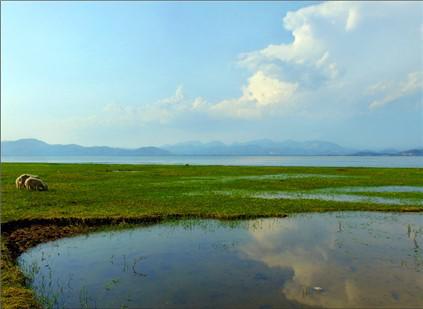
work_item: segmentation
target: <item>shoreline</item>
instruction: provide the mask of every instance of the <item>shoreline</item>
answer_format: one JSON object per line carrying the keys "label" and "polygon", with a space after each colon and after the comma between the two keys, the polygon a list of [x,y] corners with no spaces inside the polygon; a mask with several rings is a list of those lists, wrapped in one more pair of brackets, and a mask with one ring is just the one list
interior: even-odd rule
{"label": "shoreline", "polygon": [[262,155],[258,156],[246,155],[164,155],[160,156],[3,156],[0,162],[8,164],[29,164],[33,163],[44,164],[107,164],[114,165],[118,164],[135,165],[158,165],[171,166],[175,165],[206,166],[223,166],[246,167],[310,167],[369,168],[423,168],[423,156],[408,156],[404,155],[400,156],[387,155],[375,156],[360,156],[326,155],[319,156],[309,155],[296,156]]}

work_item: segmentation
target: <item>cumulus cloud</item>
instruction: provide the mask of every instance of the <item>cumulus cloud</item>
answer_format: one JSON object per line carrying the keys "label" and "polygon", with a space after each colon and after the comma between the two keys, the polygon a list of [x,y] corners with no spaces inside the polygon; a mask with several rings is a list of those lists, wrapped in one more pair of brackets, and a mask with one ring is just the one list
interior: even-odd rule
{"label": "cumulus cloud", "polygon": [[296,83],[285,82],[267,75],[263,71],[259,71],[249,78],[247,86],[243,86],[243,92],[240,98],[224,100],[213,105],[210,109],[211,112],[223,112],[223,114],[242,118],[251,118],[260,116],[263,112],[263,108],[270,106],[279,106],[287,107],[291,104],[290,100],[295,92],[298,86]]}
{"label": "cumulus cloud", "polygon": [[183,114],[195,112],[202,112],[207,111],[208,105],[205,99],[201,97],[197,97],[193,99],[187,98],[183,90],[183,86],[179,85],[176,89],[174,94],[151,103],[140,102],[140,105],[131,106],[120,104],[108,104],[104,107],[103,112],[98,118],[101,118],[103,123],[108,119],[110,120],[114,119],[117,122],[136,124],[140,125],[152,122],[163,124],[168,123],[176,119]]}
{"label": "cumulus cloud", "polygon": [[[359,9],[355,3],[332,3],[334,2],[309,7],[293,12],[289,12],[284,18],[284,28],[291,33],[294,39],[291,43],[285,44],[271,44],[261,50],[243,54],[240,57],[240,64],[250,68],[259,68],[270,62],[281,65],[286,64],[302,70],[301,75],[316,74],[323,75],[327,78],[333,79],[339,76],[336,62],[332,59],[331,52],[331,44],[336,44],[335,40],[340,37],[345,35],[345,32],[353,30],[358,23]],[[304,79],[304,76],[293,76],[293,78]],[[283,70],[289,69],[284,66]],[[326,33],[325,30],[331,30]]]}
{"label": "cumulus cloud", "polygon": [[177,104],[183,102],[185,98],[185,95],[183,91],[183,86],[181,85],[179,85],[176,90],[174,95],[167,98],[162,98],[164,99],[159,100],[159,103],[166,104]]}
{"label": "cumulus cloud", "polygon": [[388,81],[383,81],[369,87],[369,93],[378,95],[380,97],[369,104],[369,107],[373,109],[376,108],[380,108],[387,104],[397,100],[403,97],[417,93],[421,93],[423,89],[423,72],[413,72],[408,74],[404,80],[398,82]]}
{"label": "cumulus cloud", "polygon": [[[397,101],[406,96],[422,90],[422,71],[421,44],[418,40],[422,38],[422,3],[397,3],[327,2],[286,13],[283,19],[283,26],[293,37],[291,42],[279,44],[272,42],[262,49],[241,54],[238,59],[241,66],[251,71],[251,75],[240,89],[240,96],[211,103],[202,97],[189,98],[185,95],[182,86],[177,87],[174,95],[137,108],[119,107],[117,112],[144,122],[154,121],[164,123],[177,119],[182,114],[201,113],[213,118],[227,117],[231,118],[254,119],[294,114],[299,115],[350,115],[355,112],[359,114],[364,102],[372,109],[381,108],[390,102]],[[404,80],[398,80],[397,76],[405,76]],[[382,75],[386,80],[380,81]],[[399,55],[405,56],[398,60]]]}
{"label": "cumulus cloud", "polygon": [[359,15],[356,9],[353,8],[348,10],[348,15],[346,25],[345,27],[346,31],[350,31],[354,29],[358,23],[359,19]]}
{"label": "cumulus cloud", "polygon": [[118,119],[126,121],[137,120],[143,122],[153,122],[166,123],[183,114],[196,112],[205,114],[214,117],[219,117],[223,116],[249,119],[259,117],[265,112],[266,108],[272,106],[283,107],[287,110],[292,104],[291,99],[297,89],[298,85],[294,83],[285,82],[270,76],[261,71],[257,71],[254,75],[250,77],[246,86],[242,87],[242,94],[239,98],[227,99],[213,103],[208,102],[202,97],[197,97],[193,99],[188,98],[183,91],[183,86],[178,86],[174,95],[160,99],[155,102],[137,107],[114,104],[105,105],[104,111],[111,114]]}
{"label": "cumulus cloud", "polygon": [[214,101],[202,96],[194,97],[186,95],[182,86],[178,86],[173,95],[150,102],[139,102],[139,106],[114,104],[107,106],[101,114],[96,116],[97,121],[104,123],[115,122],[123,124],[142,125],[150,123],[180,125],[185,127],[189,119],[206,120],[210,123],[217,120],[233,125],[236,121],[255,120],[256,125],[261,120],[268,123],[283,123],[280,119],[295,119],[297,123],[314,121],[314,128],[325,126],[329,122],[338,123],[368,113],[376,109],[381,110],[393,101],[398,105],[411,102],[415,105],[416,94],[422,91],[422,33],[423,4],[418,2],[411,3],[395,2],[380,3],[364,2],[326,2],[289,12],[283,18],[282,27],[292,35],[292,39],[284,42],[272,42],[260,49],[240,54],[238,61],[242,70],[248,71],[249,77],[239,85],[239,95]]}
{"label": "cumulus cloud", "polygon": [[[421,91],[422,57],[421,32],[423,13],[422,3],[386,3],[346,2],[327,2],[287,13],[283,20],[283,27],[292,34],[293,40],[288,43],[277,44],[273,43],[259,50],[241,54],[239,62],[242,66],[256,72],[278,71],[280,80],[296,85],[296,95],[303,94],[308,102],[320,107],[323,112],[336,109],[342,110],[342,105],[360,103],[368,99],[367,95],[360,95],[380,81],[381,76],[394,80],[399,76],[408,76],[405,81],[385,83],[381,86],[386,87],[384,96],[369,103],[371,107],[382,107],[388,103],[414,92]],[[321,93],[327,93],[326,97],[321,97]],[[305,103],[298,99],[296,104]],[[341,102],[340,97],[345,97]]]}
{"label": "cumulus cloud", "polygon": [[257,106],[264,106],[276,104],[281,104],[286,103],[289,98],[290,98],[297,88],[297,84],[289,83],[278,80],[278,79],[267,76],[261,71],[260,70],[249,79],[248,87],[244,89],[243,97],[247,100],[250,100],[255,102]]}

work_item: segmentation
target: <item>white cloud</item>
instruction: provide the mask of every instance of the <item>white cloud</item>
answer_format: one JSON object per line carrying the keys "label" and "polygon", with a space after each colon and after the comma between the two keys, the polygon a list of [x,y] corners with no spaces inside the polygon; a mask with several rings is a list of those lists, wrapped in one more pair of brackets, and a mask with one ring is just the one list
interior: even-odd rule
{"label": "white cloud", "polygon": [[369,87],[369,93],[374,94],[378,94],[380,97],[369,104],[370,109],[380,108],[387,104],[412,94],[423,91],[423,72],[412,72],[407,75],[406,79],[399,82],[386,81],[378,83]]}
{"label": "white cloud", "polygon": [[345,29],[347,30],[345,31],[350,31],[354,29],[358,23],[359,19],[359,15],[356,9],[353,8],[348,11],[348,16]]}
{"label": "white cloud", "polygon": [[292,103],[290,100],[294,94],[298,86],[297,84],[282,81],[267,75],[263,71],[259,71],[249,78],[247,86],[244,86],[242,95],[238,98],[225,100],[211,106],[210,111],[213,112],[223,113],[225,115],[240,118],[255,118],[260,116],[264,113],[266,108],[271,106],[284,107],[289,107]]}
{"label": "white cloud", "polygon": [[187,98],[183,91],[183,86],[178,86],[174,95],[161,99],[154,103],[148,104],[144,104],[139,107],[134,107],[110,104],[104,108],[104,112],[115,118],[124,121],[154,122],[165,123],[169,122],[183,114],[192,113],[201,113],[215,117],[230,117],[247,119],[260,117],[270,107],[283,107],[286,111],[292,104],[291,99],[295,93],[298,85],[293,83],[285,82],[270,76],[261,71],[259,71],[249,78],[247,85],[242,88],[242,95],[238,98],[228,99],[215,103],[209,103],[202,97],[197,97],[193,99]]}
{"label": "white cloud", "polygon": [[267,76],[261,71],[257,71],[249,80],[247,88],[244,88],[244,92],[243,96],[247,100],[255,101],[257,106],[264,106],[276,104],[286,104],[293,94],[297,88],[297,84],[290,83],[278,80],[278,79]]}
{"label": "white cloud", "polygon": [[152,122],[163,124],[168,123],[176,119],[183,114],[194,112],[207,112],[208,105],[205,99],[201,97],[197,97],[192,100],[186,97],[181,84],[176,89],[174,94],[168,97],[162,98],[152,103],[145,103],[135,106],[130,106],[118,104],[109,104],[104,107],[102,114],[96,118],[103,123],[110,121],[117,123],[124,123],[136,125],[141,125]]}
{"label": "white cloud", "polygon": [[201,97],[196,97],[192,103],[192,109],[195,110],[200,110],[204,109],[207,105],[207,103],[205,99]]}
{"label": "white cloud", "polygon": [[[347,117],[362,111],[363,104],[369,105],[369,94],[376,96],[370,104],[370,108],[383,107],[388,103],[420,90],[421,92],[422,74],[421,45],[418,40],[421,36],[422,3],[385,3],[381,4],[356,2],[326,2],[287,13],[283,20],[283,27],[293,35],[293,42],[278,44],[273,42],[263,49],[242,54],[238,63],[252,71],[250,77],[241,88],[241,96],[210,103],[204,97],[189,98],[184,94],[182,85],[177,88],[174,95],[138,108],[120,108],[119,113],[124,114],[141,122],[152,122],[167,123],[179,118],[182,114],[199,113],[215,118],[224,118],[256,119],[290,114],[307,115],[319,118],[330,115]],[[407,76],[406,80],[394,82],[398,76]],[[381,75],[387,80],[381,82]]]}
{"label": "white cloud", "polygon": [[[350,119],[369,113],[369,107],[382,109],[388,104],[395,101],[397,105],[406,104],[415,98],[414,94],[422,92],[422,75],[423,3],[389,2],[385,3],[363,2],[326,2],[287,13],[283,19],[283,28],[292,35],[292,40],[284,43],[272,42],[260,49],[239,55],[239,65],[249,72],[249,78],[239,84],[240,95],[212,101],[205,97],[190,97],[185,94],[182,86],[178,86],[174,94],[152,102],[141,102],[137,105],[109,105],[88,121],[92,123],[140,126],[153,123],[161,125],[189,126],[185,123],[208,122],[211,132],[215,126],[213,121],[220,121],[232,129],[245,120],[255,120],[258,131],[273,122],[280,129],[288,121],[293,119],[308,131],[308,136],[332,123],[340,127]],[[390,125],[378,119],[381,128]]]}
{"label": "white cloud", "polygon": [[179,85],[176,90],[174,95],[170,97],[159,100],[159,103],[170,104],[177,104],[183,102],[185,99],[185,95],[183,91],[183,86],[181,85]]}
{"label": "white cloud", "polygon": [[[239,64],[255,72],[262,71],[266,73],[269,66],[275,71],[275,67],[279,67],[279,79],[297,85],[296,94],[307,98],[308,106],[320,106],[323,113],[335,109],[342,110],[345,104],[357,104],[369,99],[365,93],[372,84],[374,88],[381,76],[393,81],[399,76],[408,75],[408,80],[397,83],[380,83],[378,87],[385,87],[385,96],[374,101],[370,106],[378,107],[416,91],[420,91],[422,64],[422,44],[421,21],[423,17],[423,3],[327,2],[287,13],[283,20],[283,27],[293,35],[293,42],[278,44],[273,43],[260,50],[241,54]],[[328,97],[319,97],[322,92],[328,93]],[[297,104],[305,103],[297,99]],[[340,101],[340,97],[347,98]]]}
{"label": "white cloud", "polygon": [[310,74],[310,70],[317,70],[319,74],[324,74],[328,78],[337,78],[337,64],[331,59],[330,54],[331,44],[335,43],[336,39],[346,34],[346,32],[352,30],[357,26],[360,14],[358,5],[354,3],[348,3],[330,2],[314,6],[307,7],[297,11],[288,13],[284,18],[284,25],[285,29],[291,32],[294,39],[292,43],[284,44],[271,44],[267,47],[261,50],[240,55],[240,63],[251,68],[260,68],[263,64],[276,61],[282,63],[300,66]]}

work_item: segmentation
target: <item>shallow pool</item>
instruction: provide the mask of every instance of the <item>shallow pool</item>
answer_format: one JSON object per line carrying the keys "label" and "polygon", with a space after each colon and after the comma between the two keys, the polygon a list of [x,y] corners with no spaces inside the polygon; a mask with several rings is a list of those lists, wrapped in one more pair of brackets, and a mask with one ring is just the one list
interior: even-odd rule
{"label": "shallow pool", "polygon": [[112,307],[116,308],[155,307],[225,307],[254,308],[341,307],[423,307],[423,214],[404,214],[365,212],[337,213],[294,215],[288,218],[251,220],[238,222],[222,222],[214,220],[186,220],[111,232],[104,232],[64,239],[40,245],[21,255],[17,261],[28,277],[32,279],[30,283],[46,307]]}
{"label": "shallow pool", "polygon": [[[368,203],[390,205],[423,205],[423,200],[421,199],[392,198],[375,196],[357,195],[333,193],[317,193],[297,192],[281,191],[283,192],[264,193],[252,195],[251,196],[256,198],[269,199],[287,199],[310,200],[321,200],[326,201],[345,202]],[[373,192],[371,191],[362,191],[365,192]]]}

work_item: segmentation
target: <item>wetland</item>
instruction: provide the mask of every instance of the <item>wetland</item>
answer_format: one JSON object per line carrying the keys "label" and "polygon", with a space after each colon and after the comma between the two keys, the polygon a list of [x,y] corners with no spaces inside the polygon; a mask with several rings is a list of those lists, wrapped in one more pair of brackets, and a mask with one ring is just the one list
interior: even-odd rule
{"label": "wetland", "polygon": [[[423,169],[417,168],[286,167],[95,164],[9,163],[1,163],[2,308],[121,306],[125,307],[150,306],[156,307],[221,306],[279,307],[337,307],[342,306],[421,307],[421,241],[423,198]],[[49,192],[36,192],[15,189],[15,177],[24,173],[37,174],[49,184]]]}
{"label": "wetland", "polygon": [[53,241],[30,249],[19,257],[18,262],[41,303],[46,307],[59,308],[86,308],[192,307],[295,308],[336,307],[361,308],[378,307],[415,308],[423,305],[423,214],[407,214],[360,212],[335,212],[331,213],[296,214],[286,218],[272,218],[230,222],[214,220],[181,220],[117,231],[107,231]]}

